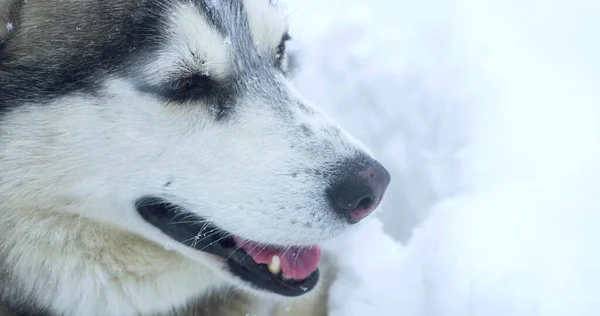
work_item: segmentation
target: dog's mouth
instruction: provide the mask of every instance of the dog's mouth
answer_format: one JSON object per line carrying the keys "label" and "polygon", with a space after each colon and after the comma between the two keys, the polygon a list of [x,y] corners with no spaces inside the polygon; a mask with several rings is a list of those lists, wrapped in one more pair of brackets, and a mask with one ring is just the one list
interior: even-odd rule
{"label": "dog's mouth", "polygon": [[226,263],[231,273],[259,289],[290,297],[297,296],[307,293],[315,287],[319,278],[318,264],[320,259],[320,250],[318,246],[286,247],[260,244],[229,233],[209,223],[202,218],[161,198],[151,197],[145,197],[138,200],[135,205],[138,212],[145,221],[154,226],[176,241],[194,249],[215,255],[223,259]]}

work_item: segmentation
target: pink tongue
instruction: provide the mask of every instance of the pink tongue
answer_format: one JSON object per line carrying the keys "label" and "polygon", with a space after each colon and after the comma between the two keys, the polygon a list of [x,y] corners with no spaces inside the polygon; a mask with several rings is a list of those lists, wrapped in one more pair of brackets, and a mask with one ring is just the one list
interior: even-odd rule
{"label": "pink tongue", "polygon": [[234,242],[259,264],[269,264],[274,256],[278,256],[281,261],[281,269],[285,274],[294,279],[301,280],[307,278],[317,269],[321,254],[320,246],[313,246],[308,248],[304,247],[278,247],[268,246],[234,237]]}

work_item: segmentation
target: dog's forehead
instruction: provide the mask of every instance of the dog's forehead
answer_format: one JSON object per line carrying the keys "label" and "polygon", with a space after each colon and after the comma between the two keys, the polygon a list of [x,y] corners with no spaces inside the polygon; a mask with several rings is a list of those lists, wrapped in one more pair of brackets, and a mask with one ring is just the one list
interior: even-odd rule
{"label": "dog's forehead", "polygon": [[[178,77],[183,72],[203,72],[217,78],[223,79],[230,75],[230,71],[235,61],[259,59],[261,55],[274,54],[288,28],[284,5],[277,2],[265,0],[223,1],[211,0],[202,1],[176,1],[168,4],[161,21],[165,32],[159,49],[152,62],[145,66],[144,74],[148,80],[155,83],[166,80],[170,77]],[[142,16],[149,13],[142,8],[137,10],[137,14]]]}
{"label": "dog's forehead", "polygon": [[[251,35],[257,45],[263,47],[275,47],[288,27],[287,22],[286,7],[283,2],[271,0],[196,0],[190,1],[176,0],[169,3],[167,11],[171,16],[170,23],[181,32],[188,32],[187,37],[202,35],[192,31],[212,31],[219,32],[223,37]],[[201,28],[188,28],[195,23],[201,23]]]}
{"label": "dog's forehead", "polygon": [[[4,87],[10,84],[11,90],[0,88],[0,103],[23,101],[25,96],[31,101],[47,100],[77,91],[98,89],[98,81],[108,74],[124,75],[158,60],[163,68],[155,67],[155,73],[165,77],[166,73],[161,71],[167,68],[171,71],[184,65],[193,71],[204,71],[196,63],[206,62],[215,68],[208,70],[216,75],[225,74],[232,63],[255,63],[264,62],[266,53],[275,54],[276,48],[287,28],[286,9],[283,4],[269,0],[122,0],[100,1],[76,0],[45,1],[39,0],[3,0],[15,4],[13,11],[21,13],[11,21],[13,31],[7,45],[0,46],[1,61],[6,69],[14,69],[24,75],[17,77],[0,77],[0,84]],[[20,93],[20,86],[36,86],[35,93]],[[27,83],[20,83],[18,77],[37,78]],[[226,56],[227,51],[235,54]]]}
{"label": "dog's forehead", "polygon": [[[15,2],[15,10],[21,11],[21,16],[10,24],[20,36],[16,41],[16,51],[30,57],[37,51],[46,53],[62,49],[72,50],[74,46],[84,52],[96,47],[83,44],[110,42],[110,48],[149,44],[163,44],[170,36],[161,33],[168,31],[173,35],[184,38],[187,45],[196,50],[208,49],[203,45],[210,41],[197,40],[204,37],[221,38],[250,36],[258,47],[276,47],[287,27],[286,6],[274,0],[130,0],[96,1],[71,0],[57,1],[43,1],[3,0],[4,6]],[[33,45],[36,49],[32,53]]]}

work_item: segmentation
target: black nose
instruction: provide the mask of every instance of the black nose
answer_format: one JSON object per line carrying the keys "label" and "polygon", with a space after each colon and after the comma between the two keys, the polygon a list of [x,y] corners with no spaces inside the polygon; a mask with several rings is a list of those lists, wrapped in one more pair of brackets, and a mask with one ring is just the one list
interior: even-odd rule
{"label": "black nose", "polygon": [[347,218],[352,223],[357,223],[373,212],[377,207],[381,201],[391,179],[389,172],[377,161],[370,159],[361,159],[344,164],[344,170],[340,170],[340,175],[337,180],[331,186],[328,191],[333,206]]}

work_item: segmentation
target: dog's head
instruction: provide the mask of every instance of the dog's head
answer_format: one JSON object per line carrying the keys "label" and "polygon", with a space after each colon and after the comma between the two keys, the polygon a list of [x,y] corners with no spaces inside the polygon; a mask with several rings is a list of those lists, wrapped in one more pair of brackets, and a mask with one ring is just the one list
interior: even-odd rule
{"label": "dog's head", "polygon": [[316,284],[320,243],[339,234],[372,212],[381,200],[390,179],[388,172],[329,118],[299,95],[288,77],[286,42],[290,39],[284,6],[269,0],[231,0],[31,1],[11,1],[0,42],[0,106],[2,110],[0,145],[0,198],[8,205],[76,212],[97,221],[112,224],[163,244],[174,243],[177,250],[194,259],[202,260],[241,283],[287,296],[305,293]]}

